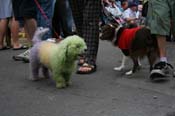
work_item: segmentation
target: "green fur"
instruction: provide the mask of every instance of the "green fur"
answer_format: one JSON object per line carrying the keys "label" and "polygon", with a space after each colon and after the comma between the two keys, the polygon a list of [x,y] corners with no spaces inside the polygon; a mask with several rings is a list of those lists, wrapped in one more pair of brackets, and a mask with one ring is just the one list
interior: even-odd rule
{"label": "green fur", "polygon": [[53,74],[53,78],[56,82],[56,87],[59,88],[63,88],[69,85],[70,83],[70,79],[71,75],[75,68],[75,62],[79,54],[80,54],[87,48],[85,43],[83,39],[78,36],[70,36],[60,42],[54,49],[52,49],[50,60],[51,70]]}

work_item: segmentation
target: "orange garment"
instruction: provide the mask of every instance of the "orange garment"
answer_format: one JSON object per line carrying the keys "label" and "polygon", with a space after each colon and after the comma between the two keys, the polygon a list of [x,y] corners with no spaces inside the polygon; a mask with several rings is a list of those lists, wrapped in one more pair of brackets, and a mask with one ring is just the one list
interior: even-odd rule
{"label": "orange garment", "polygon": [[135,37],[135,33],[142,27],[137,27],[129,29],[124,29],[120,36],[119,35],[118,47],[121,49],[130,49],[130,47],[132,39],[136,38]]}

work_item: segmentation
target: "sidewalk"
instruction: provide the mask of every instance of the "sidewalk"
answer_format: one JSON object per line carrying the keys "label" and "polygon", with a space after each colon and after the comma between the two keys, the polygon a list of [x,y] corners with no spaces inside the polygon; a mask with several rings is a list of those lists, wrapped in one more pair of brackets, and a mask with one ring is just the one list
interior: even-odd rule
{"label": "sidewalk", "polygon": [[[21,62],[16,62],[12,60],[12,56],[16,54],[23,52],[10,50],[0,51],[1,60],[0,61],[1,66],[0,67],[0,116],[165,116],[166,112],[175,111],[175,79],[171,78],[170,77],[170,81],[165,82],[161,83],[153,83],[148,79],[149,73],[149,68],[148,64],[147,59],[141,61],[143,68],[137,73],[131,76],[125,76],[124,72],[132,67],[131,62],[128,62],[127,70],[120,72],[113,71],[113,67],[120,65],[121,59],[121,54],[120,50],[112,46],[112,44],[107,42],[100,42],[98,57],[97,68],[97,72],[93,74],[89,75],[78,75],[74,73],[72,76],[72,85],[65,89],[56,89],[52,79],[35,82],[28,80],[30,74],[29,69],[29,65]],[[175,66],[175,57],[174,53],[175,47],[175,43],[168,43],[168,59],[173,66]]]}

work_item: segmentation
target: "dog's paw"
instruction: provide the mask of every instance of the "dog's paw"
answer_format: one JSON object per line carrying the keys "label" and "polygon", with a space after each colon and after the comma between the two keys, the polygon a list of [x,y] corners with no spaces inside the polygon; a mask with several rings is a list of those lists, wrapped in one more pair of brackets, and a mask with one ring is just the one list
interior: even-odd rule
{"label": "dog's paw", "polygon": [[127,72],[126,71],[125,75],[129,76],[133,74],[133,71],[131,70]]}
{"label": "dog's paw", "polygon": [[61,89],[66,87],[66,84],[64,83],[56,83],[56,88]]}
{"label": "dog's paw", "polygon": [[118,67],[114,67],[115,72],[116,71],[120,71],[124,69],[124,67],[122,66]]}

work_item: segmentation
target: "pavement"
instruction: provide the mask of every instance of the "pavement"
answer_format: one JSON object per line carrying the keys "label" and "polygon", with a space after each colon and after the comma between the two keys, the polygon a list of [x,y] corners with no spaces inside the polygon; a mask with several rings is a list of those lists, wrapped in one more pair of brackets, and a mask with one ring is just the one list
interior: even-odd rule
{"label": "pavement", "polygon": [[[89,75],[78,75],[73,72],[72,79],[72,85],[65,89],[56,89],[54,84],[52,80],[50,79],[34,82],[28,79],[30,74],[29,69],[29,64],[24,63],[19,61],[13,61],[12,56],[22,52],[25,50],[16,51],[10,50],[0,51],[0,116],[166,116],[166,113],[170,112],[175,111],[175,79],[170,76],[169,81],[154,83],[149,80],[149,66],[146,58],[141,61],[142,65],[142,69],[138,72],[130,76],[125,76],[124,73],[132,67],[131,61],[128,61],[126,69],[120,72],[114,71],[113,67],[120,65],[122,56],[120,50],[117,48],[113,47],[111,43],[105,42],[100,41],[99,48],[97,63],[97,72]],[[175,43],[168,43],[168,59],[171,64],[175,67],[175,57],[174,53],[175,47]]]}

